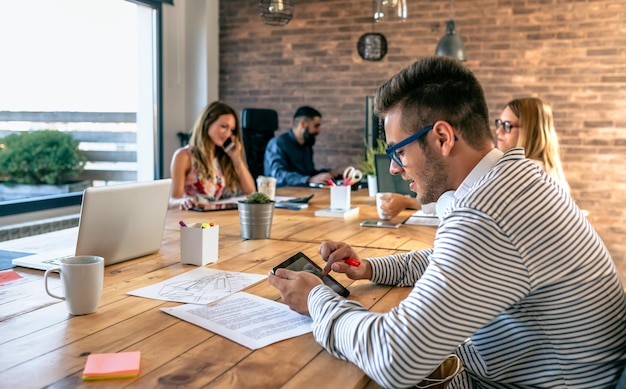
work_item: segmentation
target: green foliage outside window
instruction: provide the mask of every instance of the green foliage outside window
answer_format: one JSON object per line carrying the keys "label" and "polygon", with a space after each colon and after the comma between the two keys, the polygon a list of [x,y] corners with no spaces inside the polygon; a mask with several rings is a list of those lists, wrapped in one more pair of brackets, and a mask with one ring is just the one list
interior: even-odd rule
{"label": "green foliage outside window", "polygon": [[53,130],[39,130],[41,131],[25,132],[18,134],[12,134],[0,139],[0,181],[7,181],[20,184],[47,184],[56,185],[68,183],[76,180],[84,168],[87,158],[84,153],[78,147],[79,142],[75,140],[71,134]]}

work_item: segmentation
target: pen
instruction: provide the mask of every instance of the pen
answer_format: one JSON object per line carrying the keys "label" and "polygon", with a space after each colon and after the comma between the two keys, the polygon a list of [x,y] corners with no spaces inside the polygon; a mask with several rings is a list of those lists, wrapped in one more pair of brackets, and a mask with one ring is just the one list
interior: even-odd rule
{"label": "pen", "polygon": [[351,266],[355,267],[359,267],[361,264],[361,262],[357,260],[350,258],[346,259],[343,260],[343,261]]}
{"label": "pen", "polygon": [[186,223],[185,222],[181,220],[180,222],[179,220],[179,225],[183,227],[187,227]]}
{"label": "pen", "polygon": [[335,184],[333,180],[331,178],[330,180],[329,178],[328,183],[330,186],[335,186]]}

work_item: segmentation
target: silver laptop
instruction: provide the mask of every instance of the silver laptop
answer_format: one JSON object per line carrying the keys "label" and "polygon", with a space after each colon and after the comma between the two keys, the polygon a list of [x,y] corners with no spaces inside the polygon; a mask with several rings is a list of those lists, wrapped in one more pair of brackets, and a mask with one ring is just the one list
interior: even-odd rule
{"label": "silver laptop", "polygon": [[[39,242],[37,252],[33,255],[12,259],[13,265],[44,270],[57,266],[61,258],[76,255],[95,255],[104,257],[105,266],[154,253],[160,249],[165,222],[171,185],[171,179],[129,183],[87,188],[84,192],[81,207],[79,225],[75,234],[71,229],[60,234],[64,237],[60,248],[58,240],[50,243],[49,249],[44,242]],[[30,238],[47,239],[41,235]]]}

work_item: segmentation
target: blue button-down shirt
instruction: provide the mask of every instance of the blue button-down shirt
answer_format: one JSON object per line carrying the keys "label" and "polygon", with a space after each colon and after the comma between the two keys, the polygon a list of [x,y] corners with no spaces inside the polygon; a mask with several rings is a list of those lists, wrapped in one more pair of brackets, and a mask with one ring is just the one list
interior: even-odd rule
{"label": "blue button-down shirt", "polygon": [[329,170],[316,170],[314,166],[313,157],[313,148],[310,146],[300,145],[292,131],[291,130],[271,139],[268,144],[265,152],[264,163],[264,175],[276,178],[278,187],[287,186],[304,186],[308,185],[308,179],[317,174]]}

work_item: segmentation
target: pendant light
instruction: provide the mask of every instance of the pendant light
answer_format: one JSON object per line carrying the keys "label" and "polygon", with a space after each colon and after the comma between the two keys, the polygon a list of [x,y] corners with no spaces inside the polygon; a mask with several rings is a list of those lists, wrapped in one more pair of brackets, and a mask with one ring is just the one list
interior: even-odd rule
{"label": "pendant light", "polygon": [[294,8],[294,0],[261,0],[259,3],[259,13],[264,23],[270,25],[283,26],[289,23],[293,16]]}
{"label": "pendant light", "polygon": [[462,61],[466,60],[465,50],[463,42],[460,37],[456,33],[456,24],[453,18],[453,0],[450,1],[450,20],[446,22],[446,34],[442,37],[437,46],[435,55],[440,56],[447,56],[454,57]]}
{"label": "pendant light", "polygon": [[390,22],[401,21],[405,21],[407,18],[407,0],[374,0],[374,20],[378,22],[379,21]]}

